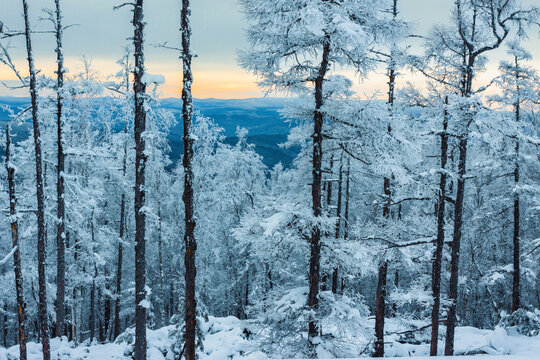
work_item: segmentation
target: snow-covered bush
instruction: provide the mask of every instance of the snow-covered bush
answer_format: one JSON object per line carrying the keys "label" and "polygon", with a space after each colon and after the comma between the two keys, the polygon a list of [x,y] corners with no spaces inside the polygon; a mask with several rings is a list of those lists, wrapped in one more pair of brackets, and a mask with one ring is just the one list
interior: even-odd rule
{"label": "snow-covered bush", "polygon": [[522,308],[510,314],[503,313],[499,325],[500,326],[508,330],[515,330],[517,333],[531,337],[536,336],[540,334],[540,309],[526,309]]}
{"label": "snow-covered bush", "polygon": [[[372,330],[367,319],[369,311],[363,303],[363,299],[350,297],[346,295],[336,294],[329,291],[322,291],[319,296],[319,308],[315,317],[319,322],[320,335],[313,341],[317,345],[316,350],[318,357],[327,358],[349,356],[346,354],[359,354],[372,337]],[[259,339],[261,349],[270,356],[293,357],[301,357],[311,352],[307,338],[307,323],[311,312],[306,302],[308,287],[298,287],[283,293],[267,310],[266,314],[260,316],[260,330],[256,335]]]}

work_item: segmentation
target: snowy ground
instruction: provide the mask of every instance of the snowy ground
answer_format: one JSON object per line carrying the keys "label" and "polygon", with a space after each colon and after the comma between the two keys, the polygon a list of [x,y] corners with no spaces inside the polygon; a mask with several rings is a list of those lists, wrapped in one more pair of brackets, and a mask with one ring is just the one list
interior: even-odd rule
{"label": "snowy ground", "polygon": [[[456,331],[456,354],[485,354],[458,356],[458,360],[540,360],[540,335],[535,337],[529,337],[518,335],[501,328],[493,330],[482,330],[470,327],[459,327]],[[225,318],[210,318],[208,323],[204,323],[202,331],[206,334],[205,338],[204,349],[200,354],[199,360],[258,360],[269,359],[266,355],[260,352],[254,347],[254,343],[246,340],[244,333],[244,323],[233,317]],[[109,344],[96,344],[92,345],[84,344],[74,347],[72,343],[53,339],[51,344],[53,360],[126,360],[131,359],[132,339],[132,334],[126,332],[122,337],[128,342],[120,342]],[[177,341],[170,336],[170,332],[175,329],[173,325],[156,330],[148,330],[148,360],[167,360],[174,359],[172,349]],[[422,344],[416,345],[399,343],[392,336],[388,336],[389,344],[386,348],[386,356],[391,357],[413,357],[417,360],[432,360],[436,358],[426,356],[429,350],[429,344]],[[14,346],[8,349],[0,348],[0,360],[9,360],[18,359],[18,347]],[[41,360],[41,345],[34,343],[28,343],[28,360]],[[440,348],[444,348],[442,342]]]}

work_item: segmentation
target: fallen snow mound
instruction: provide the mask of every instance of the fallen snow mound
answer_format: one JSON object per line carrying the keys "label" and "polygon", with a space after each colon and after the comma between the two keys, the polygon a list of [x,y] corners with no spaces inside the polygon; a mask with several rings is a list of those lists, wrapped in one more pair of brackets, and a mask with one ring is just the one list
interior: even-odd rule
{"label": "fallen snow mound", "polygon": [[[499,327],[494,330],[483,330],[471,327],[457,327],[456,332],[456,342],[455,351],[456,355],[461,355],[458,360],[540,360],[540,335],[532,337],[525,336]],[[257,341],[250,332],[248,322],[230,316],[223,318],[209,317],[208,321],[201,321],[201,332],[205,337],[203,349],[199,351],[199,360],[259,360],[268,359],[268,356],[257,350],[256,345]],[[133,349],[133,330],[129,329],[115,343],[99,344],[92,344],[84,343],[77,346],[65,339],[52,339],[51,343],[52,359],[59,360],[130,360]],[[147,334],[148,342],[148,360],[171,360],[175,358],[175,350],[178,340],[174,335],[176,327],[172,325],[155,330],[148,330]],[[404,344],[389,336],[389,344],[386,348],[386,357],[414,357],[419,360],[432,360],[437,358],[427,356],[429,349],[429,344]],[[14,346],[7,349],[0,347],[0,360],[13,360],[18,359],[18,346]],[[28,344],[28,360],[41,360],[41,345],[33,342]],[[441,341],[439,349],[443,349],[444,345]]]}

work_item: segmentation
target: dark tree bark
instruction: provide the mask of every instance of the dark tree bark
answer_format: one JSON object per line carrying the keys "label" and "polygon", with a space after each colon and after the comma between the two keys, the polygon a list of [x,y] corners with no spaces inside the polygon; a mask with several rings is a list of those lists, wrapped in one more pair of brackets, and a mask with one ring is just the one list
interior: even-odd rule
{"label": "dark tree bark", "polygon": [[445,235],[444,230],[445,220],[446,186],[447,178],[446,167],[448,155],[448,136],[447,132],[448,126],[448,115],[446,107],[448,104],[448,97],[446,97],[443,124],[443,131],[441,134],[441,167],[440,178],[439,195],[437,203],[437,235],[433,257],[432,270],[432,294],[434,300],[431,317],[431,324],[432,330],[431,334],[430,355],[437,356],[438,346],[439,322],[440,300],[441,277],[442,257]]}
{"label": "dark tree bark", "polygon": [[[335,235],[337,241],[340,237],[341,234],[342,212],[343,184],[343,156],[342,154],[340,161],[339,173],[338,184],[338,194],[336,215],[337,217]],[[333,269],[332,282],[332,293],[337,294],[338,290],[338,286],[339,270],[337,266]]]}
{"label": "dark tree bark", "polygon": [[118,246],[117,266],[116,279],[116,287],[114,311],[114,331],[113,338],[116,339],[120,334],[120,305],[122,290],[122,274],[123,252],[123,248],[125,221],[125,195],[123,192],[121,202],[120,225],[120,232]]}
{"label": "dark tree bark", "polygon": [[197,246],[195,236],[195,228],[196,224],[194,210],[194,200],[193,171],[192,167],[193,157],[193,146],[194,140],[192,133],[193,103],[191,89],[193,80],[193,76],[191,66],[192,62],[191,41],[191,30],[190,19],[191,13],[189,0],[182,0],[181,19],[182,45],[183,75],[183,86],[182,93],[183,107],[182,111],[184,130],[184,153],[183,157],[184,177],[184,185],[183,200],[185,207],[185,232],[184,236],[185,246],[185,326],[186,330],[185,337],[185,356],[186,360],[196,360],[196,291],[195,287],[196,271],[196,250]]}
{"label": "dark tree bark", "polygon": [[64,73],[63,36],[62,17],[60,5],[60,0],[55,0],[56,14],[56,36],[57,72],[57,279],[56,304],[56,336],[59,337],[65,335],[65,211],[64,188],[64,179],[65,159],[62,140],[62,119],[63,97]]}
{"label": "dark tree bark", "polygon": [[[108,281],[105,285],[106,293],[104,296],[105,297],[104,304],[103,325],[99,328],[103,331],[100,332],[100,342],[103,343],[110,338],[110,332],[111,314],[112,300],[110,295],[110,285]],[[109,273],[107,270],[107,276]]]}
{"label": "dark tree bark", "polygon": [[[25,329],[26,325],[26,305],[24,300],[22,268],[21,263],[21,254],[19,246],[18,227],[17,213],[16,208],[17,200],[15,190],[15,170],[11,163],[11,141],[9,129],[9,123],[6,127],[6,154],[5,161],[8,178],[8,182],[10,206],[10,216],[12,240],[12,245],[15,250],[13,256],[14,262],[15,284],[16,291],[17,311],[18,322],[19,326],[18,331],[18,336],[20,359],[27,360],[26,337]],[[4,323],[4,329],[7,329],[7,324]]]}
{"label": "dark tree bark", "polygon": [[348,239],[349,221],[349,214],[350,192],[350,158],[348,158],[347,161],[347,174],[346,183],[345,200],[345,204],[344,225],[344,239],[346,240]]}
{"label": "dark tree bark", "polygon": [[90,344],[92,344],[94,340],[95,336],[95,320],[96,316],[95,305],[95,280],[93,280],[92,283],[90,294],[90,308],[88,320],[90,337]]}
{"label": "dark tree bark", "polygon": [[376,295],[376,305],[375,340],[373,357],[384,357],[384,332],[385,310],[386,284],[387,273],[388,267],[388,262],[384,259],[379,266],[378,277],[378,281]]}
{"label": "dark tree bark", "polygon": [[136,231],[135,232],[135,347],[134,352],[135,360],[145,360],[147,356],[146,337],[146,268],[145,213],[143,209],[145,202],[145,170],[146,166],[145,141],[144,134],[146,127],[146,113],[144,104],[146,93],[146,85],[141,81],[145,71],[143,41],[144,41],[143,0],[135,0],[133,14],[134,38],[134,56],[135,60],[134,77],[134,90],[135,116],[134,127],[135,149],[135,197],[134,206]]}
{"label": "dark tree bark", "polygon": [[8,307],[6,302],[4,305],[4,309],[3,323],[4,327],[2,333],[2,342],[4,347],[7,348],[8,340],[7,341],[8,335]]}
{"label": "dark tree bark", "polygon": [[158,228],[158,255],[159,289],[159,310],[158,308],[160,326],[164,324],[166,316],[164,302],[165,304],[164,284],[163,261],[163,250],[162,227],[161,198],[161,194],[160,179],[161,174],[158,174],[157,189],[157,206]]}
{"label": "dark tree bark", "polygon": [[[327,199],[326,204],[327,202],[327,206],[330,206],[332,202],[333,190],[332,178],[330,180],[326,182],[327,190],[326,188]],[[330,170],[329,168],[330,175],[333,175],[333,171],[334,161],[333,156],[330,160],[329,166]]]}
{"label": "dark tree bark", "polygon": [[[519,192],[516,188],[514,192],[513,219],[513,275],[512,298],[512,313],[521,307],[520,299],[520,199]],[[520,172],[520,165],[519,161],[520,151],[520,141],[516,133],[515,146],[514,184],[517,189],[519,184]],[[518,98],[515,105],[515,122],[519,124],[520,118],[521,105],[519,97],[520,88],[519,83],[520,75],[519,70],[519,64],[517,56],[515,57],[516,79],[516,89],[518,94]]]}
{"label": "dark tree bark", "polygon": [[[375,334],[376,338],[375,343],[374,357],[384,357],[384,335],[385,309],[386,305],[385,298],[387,282],[387,278],[388,262],[383,259],[379,267],[378,282],[376,293],[376,301]],[[383,181],[383,186],[385,201],[383,208],[383,215],[385,223],[390,217],[391,189],[391,178],[385,177]],[[395,77],[395,71],[392,59],[389,69],[389,80],[388,103],[390,108],[392,107],[394,102]],[[396,1],[394,1],[394,16],[397,16]],[[390,135],[391,132],[391,125],[389,123],[387,131]]]}
{"label": "dark tree bark", "polygon": [[32,110],[32,115],[33,131],[35,154],[36,178],[37,216],[37,226],[38,234],[37,245],[38,267],[39,299],[38,313],[43,356],[43,360],[50,360],[49,330],[47,310],[46,277],[45,267],[46,265],[46,246],[44,210],[44,192],[43,181],[42,158],[42,150],[39,124],[38,103],[38,93],[31,38],[31,28],[30,24],[27,0],[22,0],[25,25],[25,31],[27,55],[27,59],[29,67],[30,83],[30,91]]}
{"label": "dark tree bark", "polygon": [[[117,265],[116,278],[116,287],[114,311],[114,327],[113,338],[116,339],[120,334],[121,327],[120,314],[121,307],[120,305],[122,290],[122,276],[123,254],[123,243],[125,240],[125,228],[126,218],[125,214],[126,204],[126,194],[122,189],[120,216],[119,239],[118,244]],[[126,120],[124,131],[125,138],[122,168],[122,178],[125,179],[127,170],[127,157],[128,125]],[[129,53],[126,53],[125,58],[125,64],[126,64],[124,77],[125,77],[126,94],[129,94]]]}
{"label": "dark tree bark", "polygon": [[[374,357],[384,357],[384,328],[385,316],[387,279],[388,263],[386,259],[382,259],[379,268],[378,281],[376,293],[375,339]],[[395,95],[396,65],[391,51],[389,56],[388,71],[388,99],[387,103],[389,107],[389,115],[392,116]],[[383,181],[383,187],[385,198],[385,202],[383,208],[384,227],[390,216],[391,192],[391,181],[389,177],[385,177]],[[398,14],[397,7],[397,0],[394,0],[392,9],[394,20]],[[392,130],[390,122],[387,129],[389,135]]]}
{"label": "dark tree bark", "polygon": [[453,355],[454,345],[454,336],[456,324],[457,314],[458,282],[459,267],[460,249],[460,244],[462,235],[463,217],[462,219],[464,201],[466,165],[467,147],[467,137],[463,137],[459,142],[459,154],[458,169],[457,192],[455,206],[453,240],[451,246],[451,273],[449,287],[449,298],[451,302],[448,310],[448,314],[446,334],[445,355],[449,356]]}
{"label": "dark tree bark", "polygon": [[[322,163],[323,151],[322,144],[323,138],[322,134],[323,120],[323,115],[321,111],[323,104],[323,84],[328,69],[330,49],[330,39],[327,35],[323,49],[322,58],[317,77],[315,81],[315,102],[314,121],[312,171],[313,178],[312,185],[312,207],[314,218],[320,217],[322,212],[321,195],[322,169]],[[308,306],[314,311],[318,310],[320,275],[321,228],[316,224],[312,229],[310,243],[309,285]],[[312,344],[312,339],[318,335],[319,327],[314,319],[311,316],[308,322],[308,335],[310,344]]]}
{"label": "dark tree bark", "polygon": [[[480,4],[472,3],[471,19],[466,19],[463,11],[462,2],[456,1],[456,17],[458,28],[458,32],[463,44],[463,56],[461,94],[462,98],[470,98],[474,93],[472,86],[475,74],[476,60],[485,53],[499,48],[510,32],[509,22],[518,22],[521,27],[523,18],[514,16],[519,12],[504,16],[505,10],[512,6],[512,2],[506,1],[494,6],[486,8]],[[445,355],[452,356],[454,351],[454,339],[457,315],[458,284],[459,270],[460,244],[462,235],[467,151],[468,131],[470,125],[474,119],[470,107],[463,109],[462,124],[464,128],[459,137],[459,146],[458,176],[454,212],[454,223],[453,240],[451,246],[451,272],[449,288],[449,298],[451,302],[448,312],[445,349]],[[475,43],[475,36],[477,32],[477,21],[481,12],[487,13],[491,20],[488,24],[491,28],[493,36],[492,41],[486,45],[477,47]],[[463,28],[469,26],[468,30]]]}
{"label": "dark tree bark", "polygon": [[[386,259],[382,259],[379,266],[378,273],[378,280],[376,292],[375,328],[375,345],[373,357],[384,357],[384,328],[385,318],[386,296],[387,279],[388,263]],[[384,178],[384,184],[385,204],[383,207],[383,216],[386,222],[390,216],[390,200],[391,202],[390,182],[390,178]]]}

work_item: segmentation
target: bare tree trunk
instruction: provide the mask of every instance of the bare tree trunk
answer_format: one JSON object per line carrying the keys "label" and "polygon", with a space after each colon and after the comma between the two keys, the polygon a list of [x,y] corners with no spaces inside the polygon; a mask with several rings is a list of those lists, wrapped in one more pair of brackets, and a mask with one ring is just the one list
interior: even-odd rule
{"label": "bare tree trunk", "polygon": [[[378,281],[376,293],[376,306],[375,329],[375,342],[374,357],[384,357],[384,327],[385,317],[387,276],[388,264],[387,259],[382,259],[379,268]],[[396,68],[393,56],[393,47],[389,56],[388,77],[388,99],[387,103],[389,107],[389,115],[393,116],[393,110],[395,91]],[[384,181],[384,187],[385,203],[383,207],[383,215],[385,223],[390,217],[390,209],[391,199],[390,178],[385,176]],[[397,0],[393,0],[393,17],[396,18],[398,14],[397,9]],[[387,131],[390,134],[392,130],[390,122]]]}
{"label": "bare tree trunk", "polygon": [[163,253],[162,224],[161,201],[161,195],[160,178],[161,174],[158,174],[157,189],[157,206],[158,228],[158,255],[159,289],[159,311],[158,309],[160,325],[164,324],[166,316],[164,309],[164,304],[165,300],[164,293],[164,285],[163,262]]}
{"label": "bare tree trunk", "polygon": [[466,166],[467,144],[467,136],[463,136],[460,140],[459,145],[458,177],[454,219],[454,226],[453,241],[451,245],[451,272],[449,288],[449,298],[451,302],[448,310],[448,314],[446,334],[445,355],[449,356],[453,355],[454,347],[454,339],[457,315],[458,282],[459,268],[460,246],[462,231],[463,219],[462,219],[464,200]]}
{"label": "bare tree trunk", "polygon": [[447,132],[448,126],[448,115],[446,107],[448,104],[448,97],[446,97],[443,124],[443,131],[441,134],[441,166],[440,179],[439,194],[437,206],[437,235],[433,257],[432,272],[432,292],[434,300],[431,317],[432,326],[430,350],[430,356],[437,356],[438,346],[439,322],[440,300],[441,278],[442,256],[444,245],[445,233],[444,233],[446,193],[446,182],[447,180],[446,167],[448,155],[448,136]]}
{"label": "bare tree trunk", "polygon": [[[385,317],[387,276],[388,264],[386,259],[382,259],[378,271],[378,280],[376,292],[375,336],[376,337],[373,357],[384,357],[384,327]],[[390,203],[391,199],[390,186],[390,178],[384,178],[384,192],[386,200],[383,209],[383,216],[386,222],[390,216]]]}
{"label": "bare tree trunk", "polygon": [[[114,327],[113,338],[116,339],[120,334],[120,330],[121,326],[120,321],[120,307],[122,288],[122,276],[123,254],[123,248],[126,218],[125,214],[126,202],[126,194],[122,188],[120,215],[119,239],[118,246],[117,268],[116,277],[116,287],[114,311]],[[128,125],[126,120],[124,131],[125,138],[122,171],[122,177],[125,181],[127,169],[127,157]],[[129,94],[129,76],[130,72],[129,63],[129,53],[126,52],[125,57],[125,78],[126,94]]]}
{"label": "bare tree trunk", "polygon": [[181,19],[182,43],[183,77],[183,86],[182,93],[183,107],[182,111],[184,127],[184,153],[183,157],[184,177],[184,187],[183,200],[185,207],[185,232],[184,236],[185,246],[185,326],[186,330],[185,337],[185,356],[186,360],[196,360],[196,291],[195,287],[196,271],[196,250],[197,246],[195,236],[195,229],[196,223],[194,214],[193,171],[192,167],[193,157],[193,147],[194,139],[192,133],[193,103],[191,89],[193,80],[193,76],[191,67],[192,61],[192,55],[190,42],[192,33],[191,29],[190,20],[191,13],[189,0],[182,0]]}
{"label": "bare tree trunk", "polygon": [[[90,338],[90,344],[92,344],[94,340],[95,336],[95,320],[98,315],[96,312],[95,301],[95,292],[96,286],[95,281],[98,275],[97,265],[94,262],[94,277],[92,281],[90,296],[90,308],[88,322],[89,326]],[[96,246],[95,234],[94,219],[94,210],[92,210],[91,219],[90,218],[91,226],[91,237],[92,247]]]}
{"label": "bare tree trunk", "polygon": [[[450,266],[451,270],[449,286],[449,299],[451,302],[448,310],[446,334],[445,355],[452,356],[454,351],[454,346],[455,330],[457,318],[458,285],[459,269],[460,250],[463,222],[463,214],[465,190],[465,183],[468,137],[468,128],[473,119],[469,117],[468,113],[471,109],[463,109],[465,117],[461,120],[465,122],[463,133],[460,135],[458,148],[459,154],[456,196],[454,210],[454,221],[453,240],[451,244],[451,259]],[[466,47],[463,54],[464,67],[462,97],[466,98],[471,96],[472,92],[472,83],[474,75],[473,69],[475,59],[470,49]]]}
{"label": "bare tree trunk", "polygon": [[348,158],[347,161],[347,174],[346,183],[345,200],[345,204],[344,225],[344,239],[346,240],[348,239],[349,231],[349,214],[350,192],[350,158]]}
{"label": "bare tree trunk", "polygon": [[[10,216],[12,240],[12,244],[14,251],[13,257],[14,261],[15,284],[16,292],[18,324],[19,324],[18,334],[18,338],[20,353],[20,360],[27,360],[26,337],[25,327],[26,315],[23,288],[23,281],[21,261],[21,254],[19,245],[17,213],[16,208],[17,200],[15,192],[15,169],[11,163],[11,140],[9,130],[9,123],[6,126],[6,154],[5,161],[8,178],[8,182],[10,206]],[[4,328],[7,329],[7,324],[4,323]]]}
{"label": "bare tree trunk", "polygon": [[4,308],[3,325],[4,325],[2,337],[3,346],[6,348],[8,347],[8,339],[7,341],[8,333],[8,308],[7,303],[4,303]]}
{"label": "bare tree trunk", "polygon": [[[338,188],[338,194],[336,215],[337,217],[335,235],[336,240],[340,239],[341,231],[342,208],[343,188],[343,156],[342,154],[340,161],[339,173]],[[337,294],[338,290],[338,286],[339,270],[337,266],[333,269],[332,284],[332,293]]]}
{"label": "bare tree trunk", "polygon": [[122,290],[122,274],[123,252],[124,231],[125,225],[125,195],[123,192],[121,202],[120,225],[120,232],[118,246],[117,268],[116,277],[116,286],[114,316],[114,332],[113,336],[115,340],[120,334],[120,306]]}
{"label": "bare tree trunk", "polygon": [[93,280],[92,283],[90,294],[90,308],[88,320],[89,320],[90,345],[91,344],[92,344],[94,340],[95,334],[95,320],[97,313],[96,315],[95,306],[95,280]]}
{"label": "bare tree trunk", "polygon": [[[72,303],[72,324],[73,340],[76,345],[80,343],[81,323],[80,313],[81,303],[80,301]],[[73,264],[76,269],[78,268],[77,262],[79,257],[80,245],[77,237],[75,237],[74,242],[74,255]],[[73,292],[73,299],[80,299],[82,294],[82,289],[80,285],[74,287]]]}
{"label": "bare tree trunk", "polygon": [[[105,285],[106,293],[104,296],[105,297],[104,304],[104,310],[103,323],[101,327],[102,331],[100,334],[100,342],[103,343],[110,337],[110,332],[109,332],[111,320],[111,314],[112,300],[110,295],[110,285],[108,281]],[[109,275],[108,270],[106,275]]]}
{"label": "bare tree trunk", "polygon": [[[330,45],[329,36],[327,36],[323,49],[322,58],[315,84],[315,102],[314,121],[312,171],[313,178],[312,185],[312,207],[314,218],[320,217],[322,212],[321,195],[322,167],[322,159],[323,155],[322,140],[323,115],[321,111],[323,104],[323,84],[328,68],[330,49]],[[310,242],[309,286],[308,305],[314,312],[318,310],[320,277],[321,228],[316,224],[312,230]],[[308,323],[308,335],[310,345],[313,345],[312,340],[314,337],[318,336],[319,328],[313,317],[310,317]]]}
{"label": "bare tree trunk", "polygon": [[31,38],[31,31],[27,0],[22,0],[25,25],[25,31],[27,54],[30,78],[30,90],[32,109],[32,116],[35,153],[36,177],[37,217],[38,239],[37,244],[38,266],[39,300],[39,315],[40,329],[43,357],[44,360],[50,360],[49,334],[47,308],[46,283],[46,274],[45,270],[46,262],[46,256],[44,206],[44,193],[43,182],[42,159],[41,139],[39,127],[38,110],[38,93]]}
{"label": "bare tree trunk", "polygon": [[64,60],[62,39],[63,35],[62,18],[60,4],[60,0],[55,0],[56,12],[56,40],[57,66],[57,280],[56,303],[56,336],[59,337],[65,335],[65,211],[64,188],[64,180],[65,158],[63,150],[62,135],[62,118],[63,96],[64,72]]}
{"label": "bare tree trunk", "polygon": [[[513,276],[512,299],[512,313],[521,307],[520,300],[520,196],[517,188],[519,184],[520,168],[519,164],[520,148],[519,138],[516,133],[515,146],[515,151],[514,184],[516,188],[514,192],[513,219]],[[519,84],[519,64],[517,56],[515,57],[516,77],[516,89],[518,94],[518,98],[515,105],[515,120],[518,125],[520,119],[520,104],[519,93],[520,89]]]}
{"label": "bare tree trunk", "polygon": [[135,236],[135,347],[134,352],[135,360],[145,360],[147,356],[146,337],[146,272],[145,213],[143,209],[145,202],[145,170],[146,166],[145,141],[144,135],[146,128],[145,94],[147,86],[141,81],[145,71],[143,41],[144,41],[143,0],[136,0],[133,13],[134,39],[133,37],[135,62],[134,75],[134,93],[135,113],[134,130],[136,159],[135,160],[135,202],[134,206],[136,231]]}
{"label": "bare tree trunk", "polygon": [[375,346],[374,350],[373,357],[384,357],[384,331],[385,309],[386,283],[388,264],[387,260],[383,260],[380,264],[378,274],[378,281],[376,295],[376,307],[375,338]]}

